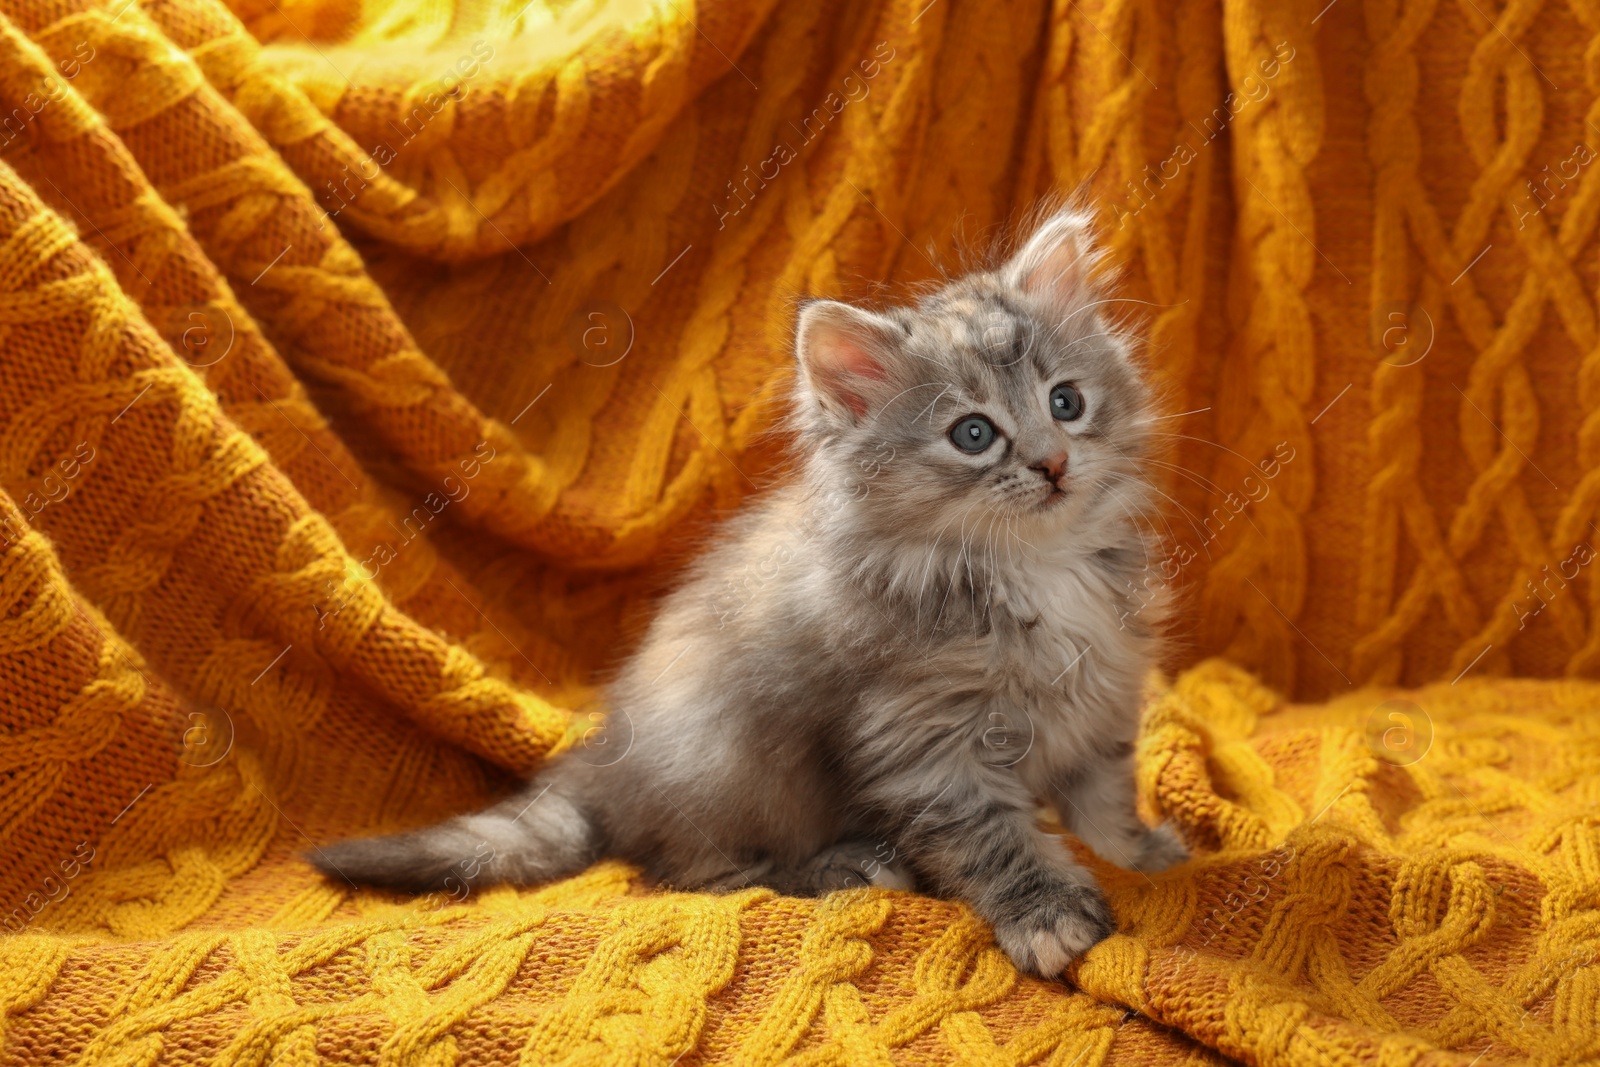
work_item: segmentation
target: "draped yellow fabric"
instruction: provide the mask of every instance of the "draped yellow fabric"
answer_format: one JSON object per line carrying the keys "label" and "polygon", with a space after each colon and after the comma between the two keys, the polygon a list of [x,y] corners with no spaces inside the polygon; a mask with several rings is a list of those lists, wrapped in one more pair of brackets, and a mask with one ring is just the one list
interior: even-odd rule
{"label": "draped yellow fabric", "polygon": [[[1600,10],[1589,2],[966,0],[618,0],[0,0],[0,926],[0,1050],[15,1063],[1039,1063],[1479,1064],[1600,1062],[1600,692],[1599,537],[1600,380],[1595,229],[1600,217]],[[1139,761],[1143,801],[1197,846],[1193,863],[1150,879],[1091,862],[1112,895],[1121,929],[1055,983],[1017,976],[966,907],[875,889],[810,900],[669,892],[611,861],[556,886],[402,898],[320,878],[299,856],[321,841],[426,822],[483,804],[565,745],[627,758],[593,694],[713,518],[782,474],[776,424],[794,302],[810,294],[889,300],[1003,234],[1039,198],[1079,192],[1100,211],[1166,412],[1167,554],[1151,580],[1181,590],[1175,674],[1152,683]]]}

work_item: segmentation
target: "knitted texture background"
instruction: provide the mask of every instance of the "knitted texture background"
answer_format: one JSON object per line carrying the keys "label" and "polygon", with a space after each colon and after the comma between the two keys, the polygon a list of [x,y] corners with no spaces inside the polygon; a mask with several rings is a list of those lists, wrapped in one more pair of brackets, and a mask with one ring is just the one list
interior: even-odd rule
{"label": "knitted texture background", "polygon": [[[1600,8],[1589,2],[966,0],[617,0],[0,0],[0,1041],[12,1063],[1043,1063],[1471,1064],[1600,1062],[1600,682],[1600,529],[1600,268]],[[1043,196],[1083,188],[1102,213],[1170,418],[1168,547],[1158,578],[1183,592],[1176,674],[1152,681],[1140,757],[1143,802],[1198,848],[1193,863],[1150,879],[1097,861],[1122,927],[1057,983],[1019,977],[964,906],[871,890],[814,900],[666,893],[615,862],[554,886],[408,899],[319,878],[299,855],[321,841],[429,822],[483,804],[566,745],[621,758],[593,692],[714,517],[782,474],[776,435],[794,301],[810,293],[873,300],[937,276]]]}

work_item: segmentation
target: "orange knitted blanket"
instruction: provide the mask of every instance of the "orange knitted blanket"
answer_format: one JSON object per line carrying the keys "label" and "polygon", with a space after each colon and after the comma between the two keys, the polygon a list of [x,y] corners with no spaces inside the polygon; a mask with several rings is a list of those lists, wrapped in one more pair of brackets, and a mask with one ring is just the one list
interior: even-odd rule
{"label": "orange knitted blanket", "polygon": [[[767,0],[0,0],[0,926],[0,1057],[15,1063],[1097,1063],[1187,1062],[1449,1064],[1600,1061],[1600,686],[1579,680],[1600,670],[1593,518],[1600,507],[1600,339],[1596,326],[1600,9],[1397,0],[1334,3],[902,0],[777,5]],[[614,862],[554,886],[415,901],[320,879],[298,856],[315,842],[429,821],[485,803],[561,745],[602,742],[593,679],[620,656],[708,521],[778,474],[774,425],[794,300],[812,293],[864,299],[934,275],[1042,195],[1084,187],[1103,214],[1171,414],[1170,549],[1160,579],[1184,589],[1183,673],[1152,685],[1141,757],[1142,796],[1198,847],[1194,862],[1151,879],[1096,864],[1122,925],[1058,983],[1018,977],[964,907],[880,890],[812,900],[665,893]]]}

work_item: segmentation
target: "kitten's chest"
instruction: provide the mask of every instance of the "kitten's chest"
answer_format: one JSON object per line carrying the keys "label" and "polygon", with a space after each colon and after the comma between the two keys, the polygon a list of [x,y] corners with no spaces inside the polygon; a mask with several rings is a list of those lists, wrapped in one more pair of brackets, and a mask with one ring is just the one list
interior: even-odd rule
{"label": "kitten's chest", "polygon": [[1122,601],[1110,576],[1086,567],[1036,573],[1024,587],[1009,589],[994,629],[990,653],[997,695],[1022,721],[1010,723],[1011,731],[1028,754],[1022,770],[1046,774],[1079,763],[1084,753],[1131,737],[1137,725],[1138,693],[1152,650],[1148,642],[1122,625]]}
{"label": "kitten's chest", "polygon": [[1109,578],[1085,563],[1072,567],[1048,568],[1012,577],[1003,591],[1002,602],[995,614],[992,653],[1000,664],[1026,684],[1067,692],[1072,686],[1060,687],[1079,667],[1094,665],[1090,657],[1119,662],[1132,651],[1125,647],[1131,637],[1121,623],[1121,600]]}

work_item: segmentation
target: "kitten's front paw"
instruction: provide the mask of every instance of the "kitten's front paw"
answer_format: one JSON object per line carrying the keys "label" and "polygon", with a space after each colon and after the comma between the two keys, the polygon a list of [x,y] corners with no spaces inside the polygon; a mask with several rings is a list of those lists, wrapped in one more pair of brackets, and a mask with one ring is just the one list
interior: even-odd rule
{"label": "kitten's front paw", "polygon": [[1145,872],[1155,872],[1162,871],[1185,861],[1189,858],[1189,851],[1169,824],[1164,824],[1147,832],[1140,844],[1136,854],[1133,869]]}
{"label": "kitten's front paw", "polygon": [[1059,976],[1068,963],[1116,930],[1112,913],[1100,889],[1092,885],[1062,885],[1045,897],[1020,908],[1018,912],[993,920],[996,941],[1019,969],[1045,977]]}

